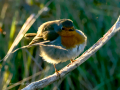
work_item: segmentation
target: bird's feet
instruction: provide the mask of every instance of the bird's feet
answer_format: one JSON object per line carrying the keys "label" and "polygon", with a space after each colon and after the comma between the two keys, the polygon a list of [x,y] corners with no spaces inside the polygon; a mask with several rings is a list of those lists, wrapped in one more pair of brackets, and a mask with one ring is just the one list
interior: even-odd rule
{"label": "bird's feet", "polygon": [[76,61],[76,60],[71,59],[70,61],[72,62],[68,64],[67,67],[69,67],[72,63]]}
{"label": "bird's feet", "polygon": [[60,75],[58,70],[56,68],[54,63],[55,72],[57,75],[58,77]]}
{"label": "bird's feet", "polygon": [[71,61],[70,59],[71,63],[75,62],[76,61],[71,59]]}
{"label": "bird's feet", "polygon": [[55,72],[57,75],[58,76],[59,76],[59,72],[55,67]]}

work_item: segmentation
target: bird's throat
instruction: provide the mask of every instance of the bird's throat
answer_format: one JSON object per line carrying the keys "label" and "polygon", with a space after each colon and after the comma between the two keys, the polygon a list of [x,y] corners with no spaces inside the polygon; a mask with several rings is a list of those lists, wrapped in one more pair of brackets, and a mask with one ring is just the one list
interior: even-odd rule
{"label": "bird's throat", "polygon": [[85,37],[84,36],[77,33],[75,35],[71,36],[62,36],[61,39],[62,45],[68,49],[76,47],[76,45],[77,45],[81,44],[85,42]]}

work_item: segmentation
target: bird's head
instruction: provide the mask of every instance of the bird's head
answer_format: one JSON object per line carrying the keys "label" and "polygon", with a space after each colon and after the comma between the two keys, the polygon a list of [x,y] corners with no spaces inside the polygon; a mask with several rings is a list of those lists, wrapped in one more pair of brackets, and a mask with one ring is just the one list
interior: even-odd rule
{"label": "bird's head", "polygon": [[59,24],[59,29],[56,30],[56,31],[59,35],[64,37],[65,36],[73,36],[75,33],[76,32],[74,26],[73,25],[73,21],[69,19],[61,19],[58,24]]}
{"label": "bird's head", "polygon": [[73,25],[73,22],[69,19],[63,19],[59,21],[58,27],[59,29],[58,28],[56,32],[61,36],[61,41],[62,45],[66,47],[67,48],[72,48],[76,46],[77,45],[81,44],[85,42],[85,37],[77,32],[76,31],[76,30]]}

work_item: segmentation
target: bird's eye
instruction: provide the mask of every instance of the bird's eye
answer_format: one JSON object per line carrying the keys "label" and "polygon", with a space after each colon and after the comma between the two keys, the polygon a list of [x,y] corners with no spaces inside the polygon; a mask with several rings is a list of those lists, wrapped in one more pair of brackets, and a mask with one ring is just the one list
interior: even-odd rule
{"label": "bird's eye", "polygon": [[62,27],[62,30],[64,30],[66,29]]}

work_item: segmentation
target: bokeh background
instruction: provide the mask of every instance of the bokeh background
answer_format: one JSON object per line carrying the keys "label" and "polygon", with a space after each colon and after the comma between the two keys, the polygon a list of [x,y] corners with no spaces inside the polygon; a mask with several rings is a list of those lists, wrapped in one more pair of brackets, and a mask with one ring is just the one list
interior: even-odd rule
{"label": "bokeh background", "polygon": [[[22,26],[30,15],[33,14],[37,14],[39,10],[40,10],[45,7],[46,3],[51,2],[50,3],[38,18],[28,31],[28,33],[33,32],[37,32],[38,27],[43,23],[47,21],[67,18],[73,20],[75,28],[82,30],[86,35],[88,39],[87,45],[85,49],[86,50],[92,46],[100,37],[102,37],[115,22],[120,14],[120,1],[118,0],[54,0],[50,2],[50,1],[51,0],[0,0],[0,59],[2,59],[6,54],[13,42],[20,30]],[[71,72],[64,78],[40,90],[120,90],[120,32],[119,32],[110,40],[98,51],[85,62],[77,68]],[[0,62],[0,90],[7,90],[5,89],[14,90],[20,90],[31,82],[42,79],[43,78],[54,73],[54,69],[53,65],[43,61],[41,57],[39,57],[39,51],[38,47],[34,47],[27,49],[23,49],[16,52],[3,64],[3,62]],[[17,48],[21,47],[28,44],[31,41],[24,38],[23,38],[18,45]],[[60,69],[67,65],[71,61],[66,61],[68,62],[62,63],[57,65],[57,69],[61,70]]]}

